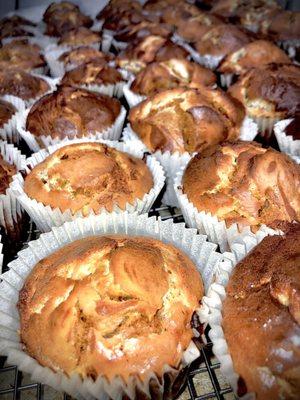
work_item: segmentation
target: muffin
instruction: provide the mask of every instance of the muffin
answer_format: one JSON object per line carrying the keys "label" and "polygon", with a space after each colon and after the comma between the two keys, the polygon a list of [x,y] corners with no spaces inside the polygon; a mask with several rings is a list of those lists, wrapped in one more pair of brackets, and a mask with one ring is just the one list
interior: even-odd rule
{"label": "muffin", "polygon": [[201,13],[201,12],[198,7],[193,4],[192,4],[185,2],[177,3],[179,4],[173,5],[175,4],[169,5],[164,9],[162,11],[161,19],[166,23],[178,28],[178,24],[188,20],[193,17],[195,17]]}
{"label": "muffin", "polygon": [[66,68],[73,66],[78,66],[82,64],[97,60],[102,60],[106,62],[110,61],[112,57],[111,56],[93,48],[88,46],[82,46],[65,52],[59,56],[58,61],[63,62]]}
{"label": "muffin", "polygon": [[1,99],[0,100],[0,129],[2,129],[14,115],[17,111],[17,109],[10,103]]}
{"label": "muffin", "polygon": [[59,3],[52,3],[46,10],[43,17],[44,22],[47,24],[46,30],[46,34],[52,36],[60,36],[62,35],[70,30],[75,29],[79,27],[88,27],[92,26],[93,22],[91,18],[81,13],[79,7],[67,1],[63,1]]}
{"label": "muffin", "polygon": [[96,19],[101,20],[106,20],[114,16],[122,14],[125,11],[130,11],[134,13],[134,11],[141,11],[142,7],[140,2],[135,0],[110,0],[106,6],[97,14]]}
{"label": "muffin", "polygon": [[44,79],[30,74],[23,70],[14,68],[8,69],[0,69],[0,95],[8,94],[16,96],[24,100],[28,100],[36,98],[41,96],[51,89],[49,85]]}
{"label": "muffin", "polygon": [[280,41],[298,41],[299,46],[300,34],[300,11],[283,11],[278,13],[272,18],[266,21],[262,28],[264,32],[268,34],[273,40]]}
{"label": "muffin", "polygon": [[243,103],[249,116],[257,121],[262,132],[271,132],[275,122],[279,120],[294,116],[300,112],[300,67],[290,64],[270,64],[264,67],[252,69],[240,77],[237,83],[231,86],[228,91],[234,97]]}
{"label": "muffin", "polygon": [[[278,64],[287,64],[292,63],[284,51],[271,42],[264,40],[257,40],[247,44],[238,50],[228,55],[219,66],[218,71],[223,74],[229,74],[240,75],[252,68],[259,68],[271,63]],[[229,86],[230,82],[225,86]]]}
{"label": "muffin", "polygon": [[124,210],[127,203],[133,204],[136,199],[142,199],[144,195],[150,191],[153,186],[153,180],[152,175],[144,161],[100,143],[91,142],[68,145],[55,151],[42,162],[34,167],[25,179],[24,190],[28,197],[54,209],[58,208],[63,212],[70,209],[73,215],[80,211],[84,216],[92,212],[98,214],[103,207],[108,211],[112,211],[115,205]]}
{"label": "muffin", "polygon": [[183,47],[175,44],[168,39],[159,36],[151,35],[146,37],[140,41],[131,43],[126,49],[125,51],[121,52],[119,56],[116,60],[118,66],[133,72],[136,73],[145,68],[147,64],[156,61],[166,61],[172,58],[186,59],[189,54]]}
{"label": "muffin", "polygon": [[244,32],[233,25],[227,24],[220,24],[214,27],[213,27],[204,34],[201,39],[194,43],[194,47],[201,57],[207,57],[211,58],[216,66],[229,54],[238,50],[242,47],[251,42],[251,37]]}
{"label": "muffin", "polygon": [[234,269],[226,288],[226,297],[223,304],[222,311],[223,318],[222,325],[229,352],[232,359],[234,370],[239,376],[239,381],[244,384],[248,393],[255,393],[256,400],[273,399],[298,399],[300,391],[300,349],[299,345],[300,327],[300,276],[299,272],[300,224],[291,224],[290,230],[282,236],[278,235],[265,237]]}
{"label": "muffin", "polygon": [[[155,397],[156,388],[151,381],[156,375],[166,387],[168,379],[164,367],[168,365],[179,370],[183,354],[189,345],[193,336],[191,325],[192,316],[199,304],[204,292],[202,281],[195,266],[185,254],[172,245],[151,238],[140,236],[128,236],[124,235],[102,235],[86,237],[66,245],[37,263],[26,280],[19,294],[18,307],[20,318],[20,338],[28,354],[40,364],[54,371],[61,371],[68,376],[77,373],[84,380],[89,378],[96,382],[98,377],[106,377],[107,385],[114,384],[114,378],[121,377],[124,386],[128,382],[136,394],[137,398],[145,398],[138,388],[145,385]],[[40,332],[37,338],[36,331]]]}
{"label": "muffin", "polygon": [[130,87],[131,91],[140,95],[149,96],[161,91],[178,87],[185,87],[201,89],[203,85],[206,86],[213,86],[216,82],[216,77],[213,72],[195,63],[181,59],[171,59],[167,61],[157,62],[149,64],[145,69],[138,73]]}
{"label": "muffin", "polygon": [[154,22],[144,21],[137,24],[131,24],[124,28],[115,32],[114,39],[118,41],[126,42],[130,42],[134,40],[139,40],[150,35],[155,35],[160,36],[165,38],[169,38],[172,34],[172,30],[170,25],[159,23]]}
{"label": "muffin", "polygon": [[228,228],[233,224],[237,224],[240,229],[249,225],[254,232],[263,224],[273,227],[280,221],[292,221],[300,219],[300,166],[295,163],[287,156],[271,148],[266,149],[256,142],[247,142],[237,141],[235,142],[224,142],[216,146],[212,146],[204,151],[195,155],[186,168],[182,180],[182,192],[198,211],[208,213],[224,222]]}
{"label": "muffin", "polygon": [[107,85],[116,84],[122,82],[123,78],[119,71],[112,67],[108,66],[105,62],[101,61],[93,61],[86,63],[82,64],[77,67],[66,72],[63,78],[61,83],[64,85],[76,86],[87,85]]}
{"label": "muffin", "polygon": [[186,20],[182,19],[178,21],[177,26],[177,34],[187,41],[190,42],[196,42],[202,39],[203,36],[212,28],[223,23],[221,19],[215,16],[208,13],[203,12],[199,12],[197,16],[194,16]]}
{"label": "muffin", "polygon": [[[1,195],[5,194],[9,186],[12,181],[12,177],[17,173],[17,169],[15,165],[11,164],[4,160],[3,156],[0,153],[0,193]],[[0,103],[0,122],[2,127],[7,121],[7,117],[9,119],[14,111],[12,107],[10,104],[1,100]]]}
{"label": "muffin", "polygon": [[150,97],[130,110],[129,119],[132,129],[139,137],[152,153],[158,150],[183,153],[187,152],[202,151],[207,147],[212,144],[218,143],[226,139],[234,139],[238,137],[245,113],[241,104],[233,100],[225,93],[218,89],[212,89],[204,87],[200,90],[179,88],[164,91]]}
{"label": "muffin", "polygon": [[20,26],[15,26],[8,23],[1,27],[0,28],[0,39],[1,41],[4,39],[12,37],[18,37],[33,36],[33,33],[24,27]]}
{"label": "muffin", "polygon": [[100,40],[101,42],[101,37],[100,33],[96,32],[93,31],[85,27],[79,27],[66,32],[62,35],[58,42],[59,45],[74,46],[85,46],[95,44],[99,44]]}
{"label": "muffin", "polygon": [[14,40],[11,42],[3,45],[0,49],[0,68],[3,69],[8,70],[13,67],[22,69],[28,71],[38,68],[45,67],[46,65],[41,49],[38,45],[30,43],[25,39],[21,40]]}
{"label": "muffin", "polygon": [[41,135],[59,139],[79,137],[83,137],[97,132],[101,132],[114,124],[121,110],[121,105],[119,100],[83,89],[67,86],[59,86],[55,92],[46,95],[36,102],[30,110],[26,120],[26,130],[33,134],[37,140]]}
{"label": "muffin", "polygon": [[260,7],[265,8],[274,7],[278,7],[276,0],[253,0],[250,2],[247,0],[217,0],[213,5],[211,9],[211,13],[218,15],[223,18],[233,18],[238,15],[246,17],[247,10],[248,8],[255,9],[259,9],[260,13]]}
{"label": "muffin", "polygon": [[18,27],[19,26],[28,26],[35,27],[36,25],[35,23],[21,16],[17,15],[11,15],[13,16],[6,17],[0,20],[0,29],[4,27],[6,25],[10,25]]}

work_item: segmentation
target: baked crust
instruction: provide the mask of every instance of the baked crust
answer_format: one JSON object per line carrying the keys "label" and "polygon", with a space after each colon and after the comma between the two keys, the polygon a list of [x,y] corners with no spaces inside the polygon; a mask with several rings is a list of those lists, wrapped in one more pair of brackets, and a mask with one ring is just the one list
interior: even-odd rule
{"label": "baked crust", "polygon": [[42,95],[47,92],[51,88],[48,84],[44,79],[34,76],[27,72],[20,69],[11,68],[5,70],[0,68],[0,94],[3,95],[8,94],[16,96],[26,100],[32,99]]}
{"label": "baked crust", "polygon": [[199,64],[182,59],[171,59],[167,61],[152,63],[136,75],[135,79],[132,83],[130,89],[136,93],[147,96],[152,95],[163,90],[170,89],[177,87],[202,88],[203,86],[213,86],[216,82],[216,76],[212,71],[199,65]]}
{"label": "baked crust", "polygon": [[31,70],[35,68],[44,67],[46,63],[42,54],[41,53],[41,49],[38,45],[29,43],[27,39],[18,39],[5,44],[0,48],[0,68],[5,70],[9,69],[13,67],[18,68],[25,70]]}
{"label": "baked crust", "polygon": [[96,381],[98,376],[103,376],[110,380],[119,375],[126,381],[132,374],[143,380],[150,371],[162,376],[164,364],[179,367],[183,352],[188,346],[193,335],[191,327],[191,318],[204,293],[202,281],[194,265],[185,254],[173,246],[150,238],[121,236],[92,236],[74,242],[60,249],[37,264],[27,279],[20,293],[18,305],[21,322],[21,339],[26,348],[26,352],[37,360],[42,365],[67,374],[78,373],[84,378],[89,377]]}
{"label": "baked crust", "polygon": [[300,11],[283,11],[276,14],[273,18],[269,20],[267,24],[265,25],[264,30],[273,40],[278,40],[282,41],[287,40],[300,40]]}
{"label": "baked crust", "polygon": [[15,107],[10,103],[1,99],[0,100],[0,128],[2,128],[4,124],[6,124],[12,117],[17,111]]}
{"label": "baked crust", "polygon": [[201,40],[202,38],[209,30],[218,25],[223,24],[222,20],[216,16],[203,12],[198,12],[197,16],[193,16],[186,20],[182,19],[178,21],[178,28],[177,33],[188,42],[196,42]]}
{"label": "baked crust", "polygon": [[142,199],[144,195],[150,191],[153,186],[153,179],[150,171],[144,161],[100,143],[88,143],[71,144],[57,150],[34,168],[25,178],[24,191],[29,197],[50,206],[54,209],[58,208],[62,211],[71,210],[73,214],[80,210],[85,216],[92,211],[98,214],[103,207],[110,212],[116,205],[124,210],[126,203],[133,203],[137,199]]}
{"label": "baked crust", "polygon": [[69,30],[63,34],[62,35],[58,42],[58,44],[62,45],[75,46],[82,46],[89,45],[100,42],[101,41],[101,37],[100,33],[93,31],[92,30],[85,27],[80,27],[73,29]]}
{"label": "baked crust", "polygon": [[300,112],[300,68],[293,64],[270,64],[266,66],[250,70],[240,77],[237,83],[231,86],[228,91],[231,95],[243,103],[249,115],[258,117],[263,116],[274,118],[275,117],[284,118],[289,116],[293,116]]}
{"label": "baked crust", "polygon": [[118,30],[114,36],[114,40],[125,42],[130,42],[135,40],[139,40],[150,35],[157,35],[165,38],[169,38],[172,34],[172,27],[166,24],[148,21],[145,20],[139,23],[131,24],[128,25],[124,28]]}
{"label": "baked crust", "polygon": [[212,89],[204,87],[200,91],[193,89],[177,88],[164,91],[150,97],[131,109],[129,115],[129,120],[133,129],[151,152],[155,152],[157,150],[183,153],[187,151],[191,153],[195,151],[201,151],[211,144],[215,144],[227,139],[234,139],[238,137],[241,125],[244,118],[244,110],[240,103],[236,102],[224,92],[219,89]]}
{"label": "baked crust", "polygon": [[54,138],[58,137],[62,139],[67,138],[82,137],[96,132],[100,132],[109,127],[114,123],[120,112],[121,108],[120,102],[116,99],[108,96],[93,92],[84,89],[67,86],[59,86],[56,91],[44,96],[35,103],[28,114],[26,122],[26,129],[36,136],[50,136]]}
{"label": "baked crust", "polygon": [[81,46],[65,52],[58,58],[59,61],[64,63],[65,66],[70,66],[68,65],[76,66],[93,61],[97,60],[98,61],[104,61],[109,62],[112,58],[111,56],[93,48],[88,46]]}
{"label": "baked crust", "polygon": [[300,332],[300,260],[299,256],[300,242],[300,224],[292,224],[288,233],[283,236],[268,236],[248,255],[236,266],[227,286],[226,291],[227,296],[223,304],[223,327],[230,354],[233,360],[234,368],[244,381],[249,392],[255,392],[257,400],[298,399],[300,390],[300,346],[299,342]]}
{"label": "baked crust", "polygon": [[249,142],[237,141],[232,143],[226,142],[222,143],[194,156],[188,165],[183,177],[183,191],[198,210],[208,212],[226,222],[227,228],[235,222],[241,227],[250,225],[255,230],[262,224],[271,225],[277,221],[291,221],[300,219],[300,166],[295,163],[286,155],[271,148],[266,149],[256,142]]}
{"label": "baked crust", "polygon": [[[17,170],[16,166],[8,163],[8,162],[3,159],[2,155],[0,155],[0,195],[5,194],[9,186],[12,181],[12,177],[16,174]],[[2,109],[2,103],[0,106]],[[3,101],[0,102],[3,103]]]}

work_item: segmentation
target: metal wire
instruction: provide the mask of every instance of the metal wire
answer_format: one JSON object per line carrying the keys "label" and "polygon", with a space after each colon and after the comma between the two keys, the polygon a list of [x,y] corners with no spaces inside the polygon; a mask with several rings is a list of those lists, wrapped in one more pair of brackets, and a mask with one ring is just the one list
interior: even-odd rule
{"label": "metal wire", "polygon": [[[212,354],[212,346],[206,331],[204,334],[206,345],[200,338],[196,343],[201,349],[201,357],[192,364],[188,372],[187,385],[190,400],[199,400],[214,399],[223,400],[228,393],[231,393],[231,399],[233,397],[231,388],[225,383],[219,381],[217,372],[220,368],[220,364],[216,362]],[[39,400],[43,400],[47,397],[47,392],[52,389],[44,385],[34,382],[28,382],[28,378],[25,380],[23,375],[16,366],[7,366],[5,357],[0,357],[0,400],[5,400],[9,399],[18,400],[22,397],[22,399]],[[179,223],[184,222],[183,217],[179,209],[165,206],[160,206],[152,209],[149,214],[151,216],[156,216],[164,220],[172,218],[175,223]],[[40,233],[31,221],[23,244],[25,248],[30,240],[37,239]],[[59,398],[66,400],[70,399],[69,395],[63,394]],[[53,391],[50,396],[53,398]]]}

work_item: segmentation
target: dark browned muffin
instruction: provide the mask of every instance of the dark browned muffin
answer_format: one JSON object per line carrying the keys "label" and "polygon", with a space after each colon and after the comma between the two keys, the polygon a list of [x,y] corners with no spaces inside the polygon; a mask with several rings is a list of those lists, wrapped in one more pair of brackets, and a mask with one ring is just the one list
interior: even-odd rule
{"label": "dark browned muffin", "polygon": [[82,46],[77,48],[67,51],[60,55],[57,61],[63,62],[65,66],[71,65],[75,66],[79,66],[81,64],[96,60],[101,61],[109,62],[112,58],[111,56],[93,48],[88,46]]}
{"label": "dark browned muffin", "polygon": [[300,41],[300,11],[283,11],[278,13],[272,18],[267,21],[263,27],[264,32],[266,32],[272,39],[277,41],[296,40]]}
{"label": "dark browned muffin", "polygon": [[131,43],[127,48],[127,49],[120,54],[116,61],[118,66],[129,70],[136,73],[143,69],[148,64],[155,61],[165,61],[173,58],[186,59],[189,54],[183,47],[175,44],[170,40],[159,36],[151,35],[139,41]]}
{"label": "dark browned muffin", "polygon": [[165,38],[169,38],[172,34],[172,29],[170,25],[159,23],[147,21],[143,21],[137,24],[131,24],[124,28],[125,29],[118,30],[114,36],[114,39],[118,41],[129,42],[135,40],[139,40],[147,36],[152,35],[157,35]]}
{"label": "dark browned muffin", "polygon": [[66,72],[62,80],[62,84],[67,85],[75,86],[86,85],[102,85],[115,84],[122,81],[122,76],[119,71],[112,67],[108,66],[105,62],[101,61],[93,61],[91,62],[82,64],[75,68],[71,70]]}
{"label": "dark browned muffin", "polygon": [[27,72],[20,69],[13,68],[9,69],[0,69],[0,95],[8,94],[16,96],[21,98],[24,100],[28,100],[42,95],[46,93],[50,88],[50,87],[46,81],[40,77],[34,76]]}
{"label": "dark browned muffin", "polygon": [[132,12],[137,11],[141,11],[142,7],[140,2],[135,0],[110,0],[106,6],[97,14],[96,19],[100,20],[104,19],[105,20],[114,16],[122,14],[125,11],[130,11]]}
{"label": "dark browned muffin", "polygon": [[225,23],[221,19],[215,16],[208,13],[202,12],[197,15],[192,17],[186,20],[182,19],[178,21],[177,28],[177,33],[184,39],[189,42],[196,42],[202,38],[210,29],[216,26]]}
{"label": "dark browned muffin", "polygon": [[[0,194],[5,194],[12,180],[12,177],[16,174],[17,170],[15,166],[10,164],[3,159],[2,155],[0,155]],[[3,102],[1,100],[0,107],[0,112],[2,115],[2,104]]]}
{"label": "dark browned muffin", "polygon": [[68,86],[61,86],[54,92],[46,95],[34,104],[27,117],[26,124],[26,129],[37,137],[44,135],[54,138],[66,138],[83,137],[96,132],[100,132],[109,127],[114,123],[120,112],[121,108],[120,102],[116,99],[86,90]]}
{"label": "dark browned muffin", "polygon": [[44,14],[43,19],[47,25],[46,34],[53,36],[60,36],[70,30],[75,29],[82,26],[87,27],[92,26],[93,22],[91,18],[81,13],[79,7],[67,1],[63,1],[59,3],[52,3],[46,10]]}
{"label": "dark browned muffin", "polygon": [[69,30],[63,34],[62,35],[58,42],[59,45],[74,46],[83,46],[100,43],[101,39],[101,34],[85,27],[80,27]]}
{"label": "dark browned muffin", "polygon": [[0,100],[0,128],[2,128],[12,117],[16,112],[17,111],[15,107],[10,103],[1,99]]}
{"label": "dark browned muffin", "polygon": [[37,25],[33,22],[25,18],[18,15],[11,15],[13,16],[6,17],[0,20],[0,29],[4,27],[4,26],[8,24],[8,25],[21,26],[19,25],[25,26],[29,26],[33,27]]}
{"label": "dark browned muffin", "polygon": [[235,268],[229,279],[222,311],[223,317],[222,324],[229,351],[233,361],[234,369],[244,383],[248,393],[254,393],[257,400],[276,400],[280,399],[293,400],[298,400],[300,391],[300,256],[300,223],[289,225],[289,231],[284,235],[268,236],[247,255]]}
{"label": "dark browned muffin", "polygon": [[18,37],[33,36],[33,33],[26,29],[26,27],[18,26],[16,26],[7,24],[0,28],[0,40],[11,37]]}
{"label": "dark browned muffin", "polygon": [[41,49],[38,45],[29,43],[27,39],[21,40],[14,40],[11,42],[4,45],[0,48],[0,68],[7,69],[14,67],[29,71],[30,70],[41,67],[44,67],[46,64],[45,60],[41,52]]}
{"label": "dark browned muffin", "polygon": [[201,12],[198,7],[193,4],[192,4],[185,2],[180,2],[174,6],[174,4],[170,5],[169,5],[164,9],[162,11],[161,19],[166,23],[178,28],[179,24],[186,22],[193,17],[195,17],[200,14],[201,14]]}

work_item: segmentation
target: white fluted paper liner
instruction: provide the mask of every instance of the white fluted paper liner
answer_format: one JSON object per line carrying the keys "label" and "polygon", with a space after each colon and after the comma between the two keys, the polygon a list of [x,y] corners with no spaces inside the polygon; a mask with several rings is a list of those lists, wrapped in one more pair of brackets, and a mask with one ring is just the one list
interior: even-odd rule
{"label": "white fluted paper liner", "polygon": [[[70,221],[82,216],[81,210],[74,214],[69,210],[62,212],[59,208],[54,209],[49,206],[46,206],[42,203],[28,197],[24,190],[24,177],[19,173],[14,179],[11,185],[13,191],[19,202],[42,232],[48,231],[54,226],[61,226],[65,221]],[[125,209],[121,209],[117,206],[113,207],[115,212],[120,213],[125,210],[131,213],[136,212],[140,214],[148,212],[164,186],[165,180],[164,170],[156,158],[152,156],[148,156],[145,162],[152,175],[154,184],[150,191],[144,195],[142,199],[136,199],[133,204],[127,203]],[[26,160],[27,166],[27,173],[35,166],[40,163],[50,154],[51,154],[59,148],[68,144],[77,143],[95,142],[95,140],[78,139],[51,146],[46,150],[42,150],[34,154]],[[143,158],[144,153],[139,149],[134,148],[130,144],[101,140],[97,141],[103,143],[120,151],[128,153],[137,158]],[[103,207],[98,214],[109,212]]]}
{"label": "white fluted paper liner", "polygon": [[10,120],[5,123],[0,129],[0,138],[5,141],[9,143],[16,143],[16,145],[19,141],[19,135],[17,131],[17,125],[18,115],[23,113],[25,110],[25,104],[23,100],[15,96],[9,95],[4,95],[0,97],[1,100],[6,101],[13,105],[16,109],[17,110]]}
{"label": "white fluted paper liner", "polygon": [[[189,227],[196,228],[199,233],[207,235],[209,241],[218,244],[222,253],[229,250],[232,243],[245,235],[251,232],[250,226],[240,229],[237,224],[233,224],[229,227],[226,227],[225,221],[219,219],[210,213],[203,211],[199,211],[183,192],[182,189],[182,180],[187,164],[181,167],[177,173],[174,180],[174,189],[185,221]],[[261,226],[263,230],[270,233],[275,231],[274,230],[263,225]]]}
{"label": "white fluted paper liner", "polygon": [[[168,151],[163,152],[159,150],[152,154],[156,157],[165,170],[166,176],[166,190],[162,199],[162,203],[172,206],[178,207],[179,205],[177,196],[174,190],[174,178],[181,167],[185,166],[194,154],[190,154],[187,152],[182,153],[176,152],[172,153]],[[246,117],[243,122],[240,133],[240,140],[253,140],[257,134],[257,126],[254,121],[247,117]],[[123,131],[123,139],[125,143],[132,143],[137,148],[139,148],[146,152],[150,152],[150,151],[128,124]],[[126,91],[124,91],[124,95],[126,96]]]}
{"label": "white fluted paper liner", "polygon": [[121,51],[126,49],[128,46],[128,42],[121,41],[115,40],[113,37],[112,42],[112,44],[115,48],[117,51]]}
{"label": "white fluted paper liner", "polygon": [[291,118],[292,119],[288,119],[282,120],[276,123],[274,127],[274,132],[281,152],[283,152],[287,154],[291,157],[297,162],[300,163],[300,140],[294,140],[292,136],[290,135],[286,135],[285,130],[287,126],[291,123],[293,119]]}
{"label": "white fluted paper liner", "polygon": [[64,46],[48,46],[44,51],[44,56],[48,64],[51,76],[57,78],[61,78],[64,74],[66,69],[64,63],[58,60],[61,55],[65,52],[70,51],[70,47]]}
{"label": "white fluted paper liner", "polygon": [[300,48],[300,40],[298,39],[293,39],[295,40],[291,40],[279,41],[278,44],[281,47],[285,50],[290,58],[295,58],[296,54],[296,50],[299,46]]}
{"label": "white fluted paper liner", "polygon": [[[0,225],[3,226],[6,232],[12,232],[22,213],[20,204],[17,199],[11,188],[11,184],[4,194],[0,194]],[[6,144],[8,143],[0,140],[0,149],[1,155],[5,161],[12,165],[16,165],[17,171],[25,170],[26,164],[26,160],[25,156],[21,154],[20,150],[19,150],[11,144]]]}
{"label": "white fluted paper liner", "polygon": [[220,82],[222,87],[226,89],[230,87],[233,81],[233,79],[235,75],[234,73],[227,73],[225,74],[221,74],[220,77]]}
{"label": "white fluted paper liner", "polygon": [[258,117],[251,115],[252,116],[248,115],[257,125],[260,135],[267,138],[271,136],[274,126],[278,121],[282,120],[282,118],[278,117],[272,117],[274,118],[268,117]]}
{"label": "white fluted paper liner", "polygon": [[[2,354],[8,356],[8,364],[17,365],[23,371],[31,374],[33,380],[50,385],[56,389],[64,391],[79,399],[102,400],[112,399],[119,400],[126,394],[131,400],[136,399],[135,392],[136,388],[150,398],[150,389],[153,384],[159,389],[156,399],[163,400],[164,378],[160,379],[151,372],[143,382],[133,376],[126,383],[119,376],[109,382],[102,376],[98,377],[96,381],[89,379],[82,380],[78,375],[67,376],[61,372],[54,372],[50,369],[42,366],[25,352],[20,341],[19,331],[20,327],[19,314],[16,306],[19,296],[19,292],[23,286],[26,279],[37,262],[48,256],[58,249],[76,240],[93,235],[124,234],[131,236],[142,236],[151,237],[172,244],[186,253],[194,263],[201,275],[206,289],[210,285],[216,263],[226,256],[215,252],[215,245],[206,241],[206,237],[196,234],[195,230],[185,228],[184,224],[174,224],[172,220],[165,221],[144,215],[129,214],[125,212],[121,214],[112,213],[108,215],[93,216],[66,223],[62,226],[40,236],[38,240],[30,242],[28,248],[18,253],[18,258],[9,264],[9,271],[1,275],[0,292],[0,350]],[[163,372],[177,374],[181,368],[186,366],[199,356],[199,351],[192,340],[188,348],[184,351],[180,367],[177,370],[166,364]]]}
{"label": "white fluted paper liner", "polygon": [[[249,232],[245,234],[231,244],[231,259],[217,261],[215,271],[213,282],[208,289],[206,296],[203,297],[201,306],[198,313],[201,322],[205,324],[209,324],[211,328],[209,332],[209,336],[213,344],[213,351],[220,363],[220,370],[232,387],[237,396],[239,374],[235,373],[233,362],[230,354],[228,348],[222,325],[222,304],[226,297],[226,287],[230,277],[237,263],[241,260],[256,246],[267,236],[272,235],[281,234],[283,232],[266,229],[262,227],[259,231],[255,233]],[[241,397],[244,400],[254,400],[256,396],[250,392]]]}
{"label": "white fluted paper liner", "polygon": [[0,271],[2,274],[3,259],[3,246],[2,241],[2,237],[0,234]]}
{"label": "white fluted paper liner", "polygon": [[[57,144],[61,142],[66,142],[70,139],[66,138],[62,139],[58,138],[52,138],[49,134],[48,136],[42,135],[38,137],[34,136],[31,132],[26,130],[26,120],[29,113],[31,109],[27,109],[17,121],[17,130],[20,135],[26,142],[30,149],[34,152],[41,150],[41,148],[46,148],[52,145]],[[116,120],[112,126],[106,129],[101,132],[95,132],[84,137],[87,139],[99,140],[102,139],[115,141],[119,139],[121,134],[124,123],[126,116],[126,110],[122,105],[119,115]]]}
{"label": "white fluted paper liner", "polygon": [[146,99],[146,96],[144,95],[138,94],[134,92],[130,89],[132,83],[134,79],[133,77],[124,87],[123,90],[124,96],[130,108],[134,107],[142,101]]}

